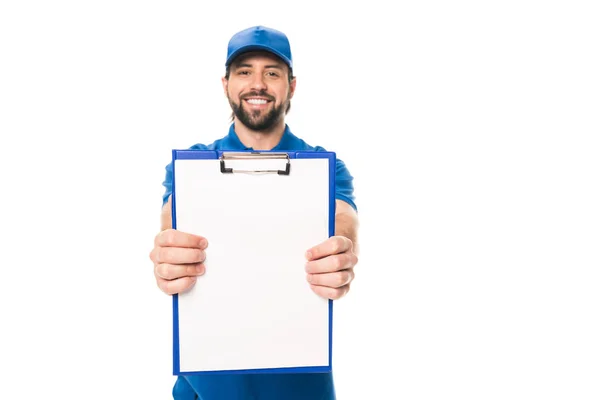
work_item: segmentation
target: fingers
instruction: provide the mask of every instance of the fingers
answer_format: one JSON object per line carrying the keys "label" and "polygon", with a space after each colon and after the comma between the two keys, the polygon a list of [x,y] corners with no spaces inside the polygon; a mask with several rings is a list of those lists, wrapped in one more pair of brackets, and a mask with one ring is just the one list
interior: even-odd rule
{"label": "fingers", "polygon": [[166,280],[161,278],[157,278],[157,284],[160,289],[165,293],[169,295],[178,294],[190,289],[196,282],[197,278],[195,277],[184,277],[174,280]]}
{"label": "fingers", "polygon": [[351,283],[354,278],[354,269],[345,270],[333,273],[315,274],[307,274],[307,280],[311,285],[329,287],[335,289],[343,287]]}
{"label": "fingers", "polygon": [[347,294],[350,288],[350,284],[354,278],[354,266],[358,263],[358,258],[353,252],[353,244],[351,240],[342,236],[333,236],[316,246],[310,249],[306,253],[307,262],[306,265],[307,279],[310,284],[311,289],[318,295],[324,298],[333,300],[338,299]]}
{"label": "fingers", "polygon": [[204,265],[200,263],[188,265],[175,265],[163,263],[155,266],[154,271],[158,287],[165,293],[170,295],[183,292],[187,290],[193,286],[197,280],[197,276],[204,274],[205,270]]}
{"label": "fingers", "polygon": [[155,247],[172,247],[195,248],[203,250],[207,248],[208,244],[207,240],[203,237],[172,229],[166,229],[158,234],[155,238]]}
{"label": "fingers", "polygon": [[201,263],[180,265],[176,265],[164,263],[156,264],[154,271],[157,279],[172,280],[178,279],[184,277],[194,277],[205,273],[205,266]]}
{"label": "fingers", "polygon": [[305,268],[307,273],[314,274],[327,273],[339,271],[354,267],[358,260],[357,256],[350,252],[345,252],[347,253],[338,254],[312,261],[307,262]]}
{"label": "fingers", "polygon": [[318,295],[326,299],[336,300],[339,299],[348,293],[350,286],[349,284],[338,288],[334,288],[322,286],[311,285],[310,286],[313,291]]}
{"label": "fingers", "polygon": [[155,247],[150,254],[151,259],[155,265],[163,263],[174,264],[189,264],[200,263],[204,261],[206,257],[206,253],[202,250],[197,248],[169,247]]}
{"label": "fingers", "polygon": [[306,256],[307,260],[316,260],[328,256],[341,253],[347,252],[352,250],[352,241],[346,237],[340,236],[333,236],[320,244],[312,248],[307,251]]}
{"label": "fingers", "polygon": [[165,293],[170,295],[183,292],[191,288],[195,283],[198,276],[204,274],[205,268],[203,263],[206,258],[205,250],[208,245],[207,240],[203,237],[171,229],[166,229],[158,234],[155,238],[155,244],[154,248],[150,253],[150,258],[154,264],[154,273],[158,287]]}

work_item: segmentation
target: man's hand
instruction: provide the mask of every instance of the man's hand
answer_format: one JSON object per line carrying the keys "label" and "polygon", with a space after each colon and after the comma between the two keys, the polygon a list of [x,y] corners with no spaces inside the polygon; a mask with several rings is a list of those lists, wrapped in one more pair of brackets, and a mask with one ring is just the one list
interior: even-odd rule
{"label": "man's hand", "polygon": [[166,229],[159,233],[155,238],[154,247],[150,254],[150,258],[154,264],[154,272],[158,287],[165,293],[170,295],[183,292],[192,287],[196,281],[197,276],[204,274],[205,268],[203,263],[206,257],[205,250],[209,244],[205,238],[171,229]]}
{"label": "man's hand", "polygon": [[353,242],[345,236],[333,236],[322,243],[314,247],[307,251],[306,256],[308,261],[306,265],[307,279],[313,291],[320,296],[332,300],[338,299],[345,295],[350,289],[350,284],[354,278],[354,267],[359,260],[353,251]]}

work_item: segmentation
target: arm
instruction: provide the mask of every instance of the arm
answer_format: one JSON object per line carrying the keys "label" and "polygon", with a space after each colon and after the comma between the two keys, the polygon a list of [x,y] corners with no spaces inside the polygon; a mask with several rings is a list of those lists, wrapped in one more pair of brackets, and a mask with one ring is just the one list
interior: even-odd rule
{"label": "arm", "polygon": [[168,200],[162,208],[161,213],[161,231],[172,228],[172,224],[171,203],[171,196],[169,196]]}
{"label": "arm", "polygon": [[308,250],[306,256],[308,260],[306,266],[307,278],[312,290],[320,296],[329,299],[338,299],[347,294],[350,288],[350,284],[354,278],[354,267],[358,261],[358,245],[357,240],[359,223],[356,211],[344,201],[336,200],[335,228],[335,235],[318,245]]}
{"label": "arm", "polygon": [[359,252],[358,241],[358,234],[359,222],[357,213],[354,208],[344,201],[336,200],[335,227],[335,235],[349,238],[353,245],[353,251],[356,256]]}

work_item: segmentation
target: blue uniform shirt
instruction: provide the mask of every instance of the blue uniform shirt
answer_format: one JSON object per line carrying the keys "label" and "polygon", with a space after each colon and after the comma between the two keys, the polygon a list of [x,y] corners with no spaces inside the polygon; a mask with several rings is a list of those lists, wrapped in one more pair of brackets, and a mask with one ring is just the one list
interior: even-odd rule
{"label": "blue uniform shirt", "polygon": [[[173,396],[175,400],[335,400],[335,394],[332,373],[284,373],[260,374],[232,374],[179,376],[173,388]],[[336,198],[346,202],[356,209],[353,191],[353,179],[342,160],[336,159]],[[197,144],[189,149],[208,150],[224,150],[229,151],[254,150],[243,145],[235,132],[232,123],[228,135],[208,145]],[[326,151],[321,147],[313,147],[294,135],[286,124],[284,133],[279,143],[271,150],[290,151]],[[172,162],[166,167],[165,192],[162,199],[164,205],[172,192]]]}

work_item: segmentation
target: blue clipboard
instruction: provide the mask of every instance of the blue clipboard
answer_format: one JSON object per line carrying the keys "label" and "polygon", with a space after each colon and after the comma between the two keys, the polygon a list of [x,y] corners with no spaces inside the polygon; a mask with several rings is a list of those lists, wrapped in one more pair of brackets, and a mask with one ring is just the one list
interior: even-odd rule
{"label": "blue clipboard", "polygon": [[317,373],[330,372],[332,367],[332,328],[333,302],[319,297],[313,293],[304,277],[304,251],[335,234],[335,152],[298,152],[191,150],[173,150],[173,180],[172,213],[173,228],[208,238],[206,270],[190,291],[173,296],[173,375],[263,373]]}

